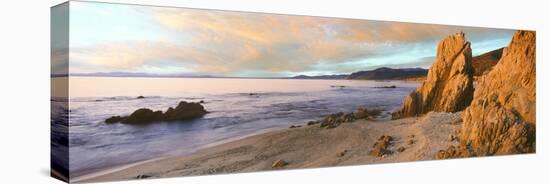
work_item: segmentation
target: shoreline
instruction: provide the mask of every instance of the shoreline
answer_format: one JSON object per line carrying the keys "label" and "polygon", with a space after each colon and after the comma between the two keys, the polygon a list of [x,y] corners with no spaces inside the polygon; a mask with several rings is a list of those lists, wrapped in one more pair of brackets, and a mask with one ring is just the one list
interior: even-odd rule
{"label": "shoreline", "polygon": [[[328,129],[319,127],[319,124],[309,126],[301,124],[303,127],[282,129],[262,132],[229,140],[202,148],[195,152],[184,155],[158,158],[141,162],[129,164],[115,169],[100,171],[72,179],[76,182],[90,182],[182,176],[192,176],[210,174],[233,173],[274,170],[279,169],[296,169],[383,163],[389,163],[423,160],[434,160],[438,150],[446,148],[451,145],[457,145],[458,141],[448,141],[447,137],[457,132],[461,127],[460,113],[437,113],[433,112],[421,117],[414,117],[395,120],[358,120],[348,123],[344,123],[337,127]],[[371,147],[381,135],[388,135],[394,138],[389,148],[393,153],[378,157],[370,155]],[[272,168],[272,163],[279,159],[283,160],[288,163],[280,168]],[[410,139],[415,143],[409,144]],[[402,147],[406,150],[398,151]]]}
{"label": "shoreline", "polygon": [[[261,130],[257,132],[250,134],[239,136],[216,142],[205,145],[200,147],[196,150],[188,153],[184,153],[176,156],[162,156],[155,158],[147,159],[134,162],[116,165],[93,169],[93,171],[82,171],[83,174],[75,177],[72,181],[77,182],[83,181],[103,175],[115,172],[141,164],[157,161],[169,158],[176,157],[188,156],[209,148],[228,143],[241,140],[241,139],[245,139],[249,137],[267,133],[277,131],[283,130],[286,128],[268,128],[270,129]],[[171,152],[177,152],[180,150],[175,150]],[[170,153],[166,154],[170,155]]]}

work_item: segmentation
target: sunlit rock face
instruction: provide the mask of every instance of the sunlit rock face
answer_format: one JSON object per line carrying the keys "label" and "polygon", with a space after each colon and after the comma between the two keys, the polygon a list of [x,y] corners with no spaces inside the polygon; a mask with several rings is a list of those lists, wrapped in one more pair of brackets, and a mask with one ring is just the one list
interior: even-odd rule
{"label": "sunlit rock face", "polygon": [[536,92],[536,65],[535,61],[536,57],[536,37],[535,32],[527,31],[517,31],[514,35],[511,42],[507,48],[505,48],[501,59],[494,67],[492,71],[481,78],[476,88],[472,104],[467,108],[463,114],[464,123],[462,128],[461,141],[462,147],[467,148],[470,153],[478,156],[523,153],[530,153],[535,152]]}
{"label": "sunlit rock face", "polygon": [[392,118],[395,119],[421,115],[431,111],[448,112],[455,112],[463,110],[469,105],[472,99],[474,89],[473,84],[473,78],[474,70],[472,64],[472,52],[470,47],[470,43],[466,41],[464,33],[457,33],[443,39],[438,45],[437,58],[431,66],[428,73],[427,79],[414,91],[405,97],[403,107],[398,111],[392,114]]}

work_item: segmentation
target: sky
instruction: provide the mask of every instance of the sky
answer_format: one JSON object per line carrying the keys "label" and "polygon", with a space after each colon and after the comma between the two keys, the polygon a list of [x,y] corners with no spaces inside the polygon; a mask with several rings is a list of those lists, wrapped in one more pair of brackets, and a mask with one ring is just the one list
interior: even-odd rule
{"label": "sky", "polygon": [[[166,74],[210,75],[230,77],[285,77],[299,75],[319,75],[342,74],[382,67],[402,68],[411,67],[419,67],[428,68],[435,58],[437,43],[446,36],[463,31],[472,45],[473,54],[476,55],[506,46],[510,40],[514,30],[481,28],[395,22],[271,14],[145,6],[71,1],[70,5],[69,70],[71,74],[81,74],[119,72]],[[52,53],[57,53],[53,47]]]}

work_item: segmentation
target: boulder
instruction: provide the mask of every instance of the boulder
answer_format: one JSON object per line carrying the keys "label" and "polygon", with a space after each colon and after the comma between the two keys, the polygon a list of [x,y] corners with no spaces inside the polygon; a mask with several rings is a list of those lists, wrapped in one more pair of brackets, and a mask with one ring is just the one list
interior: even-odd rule
{"label": "boulder", "polygon": [[367,109],[365,108],[359,107],[361,108],[358,108],[355,112],[354,110],[353,114],[356,119],[365,119],[369,117],[370,115]]}
{"label": "boulder", "polygon": [[121,121],[125,119],[125,117],[117,116],[113,116],[105,120],[105,123],[116,123]]}
{"label": "boulder", "polygon": [[505,48],[501,58],[489,73],[483,76],[478,82],[472,103],[463,113],[463,123],[460,138],[460,142],[462,147],[473,156],[497,155],[521,153],[534,153],[536,148],[535,144],[536,100],[536,86],[535,82],[536,78],[536,37],[535,32],[529,31],[517,31],[514,35],[509,46]]}
{"label": "boulder", "polygon": [[179,105],[175,108],[170,107],[166,112],[158,111],[154,111],[150,109],[146,108],[142,108],[135,111],[128,116],[123,117],[121,116],[113,116],[105,120],[106,123],[116,123],[118,122],[128,124],[144,124],[156,122],[166,121],[170,121],[187,120],[196,118],[201,117],[207,112],[201,104],[197,103],[190,103],[183,101],[178,104]]}
{"label": "boulder", "polygon": [[435,61],[430,67],[426,80],[414,91],[405,97],[403,107],[398,111],[392,114],[392,118],[395,119],[421,115],[431,111],[446,112],[455,112],[463,110],[469,105],[472,99],[474,89],[473,82],[473,78],[474,70],[472,64],[472,55],[470,45],[465,39],[464,33],[457,33],[444,39],[438,44],[437,57]]}
{"label": "boulder", "polygon": [[163,115],[162,111],[154,111],[150,109],[144,108],[142,108],[135,111],[129,116],[121,121],[121,123],[132,124],[143,124],[152,122],[157,121],[161,121]]}
{"label": "boulder", "polygon": [[169,108],[163,115],[162,119],[165,121],[170,121],[185,120],[192,119],[198,117],[200,117],[207,113],[207,112],[204,108],[200,103],[191,103],[184,101],[183,101],[178,104],[175,109],[173,108]]}

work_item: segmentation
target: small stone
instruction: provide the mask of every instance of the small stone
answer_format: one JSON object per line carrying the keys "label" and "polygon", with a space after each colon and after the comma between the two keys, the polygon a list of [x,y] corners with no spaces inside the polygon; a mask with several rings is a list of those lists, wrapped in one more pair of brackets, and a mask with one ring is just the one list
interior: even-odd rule
{"label": "small stone", "polygon": [[292,129],[293,128],[298,128],[303,126],[299,125],[290,125],[292,126],[288,127]]}
{"label": "small stone", "polygon": [[280,168],[285,166],[289,164],[285,161],[281,159],[276,160],[272,165],[272,168]]}
{"label": "small stone", "polygon": [[146,174],[143,174],[139,175],[135,178],[138,179],[143,179],[153,177],[150,175]]}
{"label": "small stone", "polygon": [[449,155],[447,151],[443,150],[439,150],[436,156],[437,159],[445,159],[449,158]]}
{"label": "small stone", "polygon": [[386,142],[390,143],[389,142],[393,141],[393,137],[391,136],[385,135],[381,135],[383,136],[379,137],[378,141],[382,141]]}
{"label": "small stone", "polygon": [[392,154],[392,151],[382,147],[383,146],[378,146],[374,148],[370,151],[370,155],[379,157],[383,157],[381,156]]}
{"label": "small stone", "polygon": [[456,138],[454,135],[449,135],[448,140],[450,142],[454,141]]}
{"label": "small stone", "polygon": [[343,151],[338,153],[337,156],[338,157],[343,157],[347,152],[347,150],[345,150]]}
{"label": "small stone", "polygon": [[405,147],[400,147],[396,150],[399,152],[401,152],[405,151]]}
{"label": "small stone", "polygon": [[416,142],[412,139],[409,139],[407,143],[409,145],[411,145],[415,143]]}

